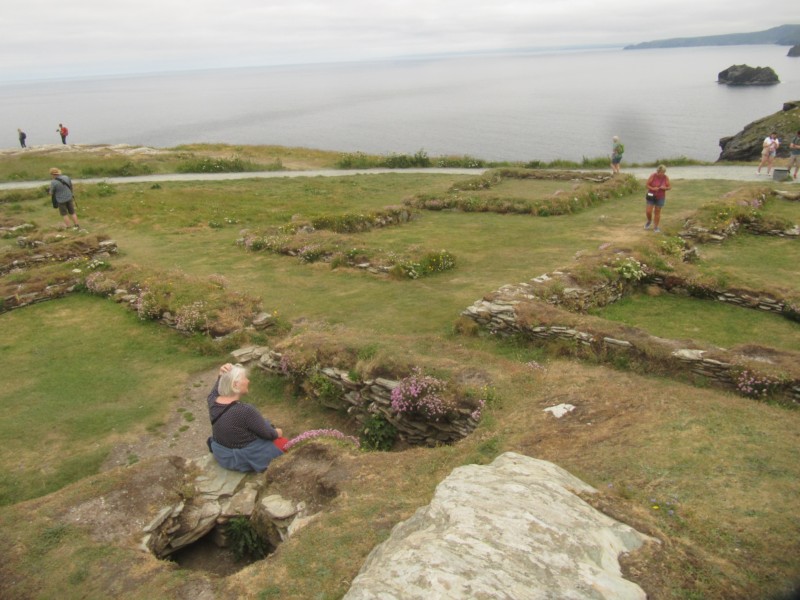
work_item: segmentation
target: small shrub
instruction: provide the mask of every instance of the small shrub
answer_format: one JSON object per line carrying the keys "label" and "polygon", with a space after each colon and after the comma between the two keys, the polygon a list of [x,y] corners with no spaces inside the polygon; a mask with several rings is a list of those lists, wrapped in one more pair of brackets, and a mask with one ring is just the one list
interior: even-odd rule
{"label": "small shrub", "polygon": [[116,188],[110,184],[106,182],[99,182],[96,186],[96,191],[99,197],[107,197],[116,194]]}
{"label": "small shrub", "polygon": [[446,250],[442,250],[438,252],[431,252],[424,255],[419,261],[420,270],[423,275],[438,272],[442,272],[454,268],[456,263],[455,258],[451,253]]}
{"label": "small shrub", "polygon": [[308,381],[312,388],[314,396],[327,406],[336,406],[340,404],[342,400],[344,392],[342,388],[317,370],[309,376]]}
{"label": "small shrub", "polygon": [[269,546],[266,540],[261,537],[247,518],[243,517],[234,517],[227,523],[226,532],[230,540],[231,547],[237,560],[241,560],[245,558],[260,559],[265,557],[269,550]]}
{"label": "small shrub", "polygon": [[645,271],[646,265],[641,263],[633,257],[628,257],[623,259],[617,258],[614,264],[613,269],[619,276],[627,281],[635,282],[640,280],[646,275]]}
{"label": "small shrub", "polygon": [[298,250],[298,255],[302,262],[307,263],[311,263],[316,262],[325,256],[325,252],[323,248],[316,244],[311,244],[304,246]]}
{"label": "small shrub", "polygon": [[89,165],[82,167],[80,172],[82,177],[88,178],[93,177],[124,177],[146,175],[152,174],[153,170],[149,165],[127,161],[122,163],[99,165]]}
{"label": "small shrub", "polygon": [[365,421],[360,433],[360,440],[362,445],[369,450],[385,451],[391,450],[397,438],[398,431],[382,414],[371,414]]}
{"label": "small shrub", "polygon": [[335,164],[335,168],[340,169],[358,169],[371,168],[377,166],[377,162],[361,152],[360,152],[342,154]]}
{"label": "small shrub", "polygon": [[143,289],[140,292],[135,303],[136,310],[138,315],[141,320],[156,319],[160,318],[161,314],[161,308],[159,300],[154,292],[148,289]]}
{"label": "small shrub", "polygon": [[199,159],[189,160],[179,164],[175,170],[180,173],[212,173],[243,172],[256,171],[262,168],[250,161],[246,161],[236,157],[231,159],[213,158],[204,157]]}

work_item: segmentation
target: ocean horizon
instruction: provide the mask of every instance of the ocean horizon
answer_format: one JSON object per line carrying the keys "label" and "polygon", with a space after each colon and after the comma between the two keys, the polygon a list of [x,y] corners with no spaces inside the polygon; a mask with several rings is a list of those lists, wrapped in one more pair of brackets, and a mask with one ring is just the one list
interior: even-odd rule
{"label": "ocean horizon", "polygon": [[[254,67],[79,78],[1,84],[0,148],[17,147],[17,127],[27,131],[29,146],[58,143],[56,128],[62,122],[70,128],[69,142],[79,144],[126,144],[167,147],[190,143],[266,144],[385,155],[426,151],[430,156],[467,155],[488,160],[577,160],[609,154],[612,135],[619,135],[626,146],[625,161],[640,162],[682,157],[711,161],[720,156],[719,138],[736,134],[751,122],[781,110],[783,102],[800,99],[800,59],[786,57],[788,47],[767,45],[635,50],[617,48],[544,50],[515,54],[441,57],[350,63]],[[773,67],[782,83],[764,87],[729,87],[716,83],[717,73],[735,64]]]}

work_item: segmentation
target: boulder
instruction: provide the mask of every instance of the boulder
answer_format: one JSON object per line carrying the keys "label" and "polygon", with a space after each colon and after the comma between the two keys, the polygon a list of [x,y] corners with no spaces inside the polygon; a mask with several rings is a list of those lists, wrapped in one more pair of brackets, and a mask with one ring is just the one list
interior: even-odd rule
{"label": "boulder", "polygon": [[640,587],[622,577],[618,557],[621,553],[633,551],[650,538],[594,509],[576,494],[597,491],[554,464],[513,453],[505,453],[488,466],[470,465],[457,468],[438,486],[430,504],[420,509],[408,520],[396,526],[388,539],[371,552],[344,598],[348,600],[395,599],[411,600],[481,598],[543,599],[548,598],[645,599],[646,595]]}
{"label": "boulder", "polygon": [[767,85],[773,85],[781,82],[772,67],[751,67],[747,65],[734,65],[718,73],[718,83],[734,86]]}

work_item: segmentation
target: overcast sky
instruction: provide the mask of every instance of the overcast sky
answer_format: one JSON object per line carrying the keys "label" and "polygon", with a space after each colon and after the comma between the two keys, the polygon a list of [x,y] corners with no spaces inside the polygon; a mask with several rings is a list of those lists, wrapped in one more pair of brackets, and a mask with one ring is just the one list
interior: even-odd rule
{"label": "overcast sky", "polygon": [[346,0],[72,0],[4,0],[0,14],[0,81],[108,74],[144,73],[185,69],[270,65],[391,58],[448,53],[584,45],[622,45],[663,38],[757,31],[800,20],[796,0],[781,1],[770,8],[761,0]]}

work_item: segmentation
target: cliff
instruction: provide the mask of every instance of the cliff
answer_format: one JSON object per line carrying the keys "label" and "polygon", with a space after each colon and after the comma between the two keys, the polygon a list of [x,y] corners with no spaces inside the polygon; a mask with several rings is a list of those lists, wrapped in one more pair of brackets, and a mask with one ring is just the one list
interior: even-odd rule
{"label": "cliff", "polygon": [[771,115],[755,121],[745,126],[743,130],[735,135],[721,138],[719,143],[722,150],[717,162],[724,161],[745,161],[760,160],[763,140],[771,132],[777,132],[781,143],[778,153],[778,157],[787,157],[789,152],[789,141],[800,128],[800,100],[785,103],[782,110]]}
{"label": "cliff", "polygon": [[674,38],[652,41],[626,46],[624,50],[709,46],[746,45],[769,44],[793,46],[800,43],[800,25],[785,25],[758,32],[742,33],[694,37]]}

